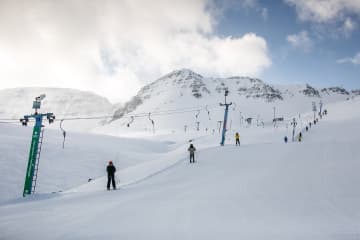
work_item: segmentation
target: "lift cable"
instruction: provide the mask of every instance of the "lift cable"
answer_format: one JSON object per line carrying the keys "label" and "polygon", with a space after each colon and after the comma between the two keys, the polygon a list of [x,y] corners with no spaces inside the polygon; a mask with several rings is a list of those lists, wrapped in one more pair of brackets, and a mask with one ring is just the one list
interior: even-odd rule
{"label": "lift cable", "polygon": [[[216,104],[212,105],[208,105],[200,107],[191,107],[175,109],[152,111],[151,114],[152,116],[156,116],[169,115],[186,113],[193,112],[199,112],[202,108],[206,107],[208,109],[213,108],[219,106]],[[103,119],[114,118],[114,115],[104,115],[102,116],[84,116],[64,117],[60,117],[56,119],[53,119],[53,121],[78,120],[86,120],[99,119]],[[149,113],[150,112],[144,112],[142,113],[138,113],[131,116],[127,116],[120,118],[123,119],[132,119],[140,117],[148,117]],[[12,120],[15,123],[20,120],[17,118],[0,118],[0,123],[11,123]],[[33,121],[31,120],[29,119],[29,121]]]}

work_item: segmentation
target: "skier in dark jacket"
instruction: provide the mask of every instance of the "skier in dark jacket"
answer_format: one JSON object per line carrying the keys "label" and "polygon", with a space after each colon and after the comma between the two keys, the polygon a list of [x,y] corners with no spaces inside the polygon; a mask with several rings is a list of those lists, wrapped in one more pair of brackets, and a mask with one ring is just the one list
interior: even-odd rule
{"label": "skier in dark jacket", "polygon": [[196,148],[192,145],[194,144],[190,144],[190,145],[188,149],[188,150],[190,153],[190,163],[195,163],[194,152],[195,154]]}
{"label": "skier in dark jacket", "polygon": [[108,175],[107,190],[110,190],[110,181],[112,184],[112,186],[114,190],[116,189],[115,176],[116,169],[112,162],[113,161],[109,161],[109,163],[106,169]]}
{"label": "skier in dark jacket", "polygon": [[288,139],[286,135],[284,138],[284,142],[287,143],[288,141]]}

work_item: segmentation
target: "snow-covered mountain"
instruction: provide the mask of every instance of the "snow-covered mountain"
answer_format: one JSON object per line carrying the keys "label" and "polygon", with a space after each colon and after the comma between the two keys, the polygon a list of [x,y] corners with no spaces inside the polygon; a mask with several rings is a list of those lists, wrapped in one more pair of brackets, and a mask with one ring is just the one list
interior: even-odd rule
{"label": "snow-covered mountain", "polygon": [[[125,114],[133,111],[140,105],[147,101],[154,101],[160,98],[164,100],[161,104],[166,104],[170,102],[174,102],[177,97],[180,102],[189,96],[199,100],[203,98],[220,98],[219,101],[223,100],[224,90],[228,88],[231,98],[238,100],[244,100],[240,98],[260,99],[264,102],[270,103],[278,101],[286,101],[296,96],[305,97],[327,98],[329,96],[335,96],[339,100],[343,100],[354,95],[359,95],[359,90],[354,90],[350,92],[343,88],[339,87],[332,87],[320,89],[316,89],[308,84],[283,86],[277,85],[269,85],[259,79],[247,77],[211,78],[206,78],[188,69],[184,69],[174,71],[162,77],[154,82],[143,87],[134,98],[121,108],[115,112],[114,119],[120,118]],[[311,99],[315,101],[318,99]]]}
{"label": "snow-covered mountain", "polygon": [[[242,124],[246,118],[252,118],[254,123],[270,123],[274,116],[290,119],[302,112],[312,111],[312,102],[319,104],[320,99],[324,104],[324,109],[327,104],[352,98],[359,95],[359,90],[349,91],[340,87],[333,87],[318,89],[307,84],[289,85],[270,85],[259,79],[247,77],[236,77],[221,78],[205,77],[188,69],[180,69],[172,72],[145,86],[129,101],[124,104],[117,104],[113,105],[105,98],[92,93],[70,89],[48,88],[21,88],[0,90],[0,118],[13,118],[17,119],[32,112],[31,106],[34,98],[44,92],[47,96],[43,102],[41,112],[52,112],[56,115],[57,119],[73,117],[114,116],[109,118],[89,120],[64,121],[64,125],[68,130],[85,131],[114,135],[134,135],[146,133],[151,134],[155,133],[191,130],[217,131],[223,119],[223,107],[218,106],[220,102],[224,102],[224,92],[226,88],[229,92],[227,99],[231,103],[229,115],[229,127],[237,128]],[[171,117],[176,114],[175,120]]]}
{"label": "snow-covered mountain", "polygon": [[[40,112],[53,112],[58,120],[59,119],[80,116],[96,116],[111,115],[113,111],[114,106],[105,98],[90,92],[87,92],[73,89],[61,88],[16,88],[10,89],[0,90],[0,118],[9,118],[18,119],[23,117],[24,115],[33,113],[32,105],[34,98],[42,94],[46,94],[46,98],[43,100]],[[71,122],[66,122],[67,128],[79,130],[87,130],[99,124],[100,120],[96,120],[92,121],[82,121],[81,123]]]}
{"label": "snow-covered mountain", "polygon": [[[312,101],[319,105],[320,99],[324,105],[334,102],[346,100],[356,95],[356,91],[351,92],[339,87],[334,87],[318,89],[307,84],[289,85],[270,85],[259,79],[247,77],[211,78],[204,77],[188,69],[183,69],[174,71],[143,87],[131,100],[115,111],[113,119],[105,126],[95,130],[100,133],[119,135],[137,132],[144,132],[153,133],[152,120],[155,124],[155,130],[184,131],[188,129],[198,129],[208,131],[217,130],[223,118],[223,107],[218,106],[220,102],[224,102],[224,92],[226,88],[229,92],[227,101],[234,103],[230,106],[229,123],[238,128],[245,118],[252,118],[258,122],[271,122],[274,117],[282,117],[290,119],[300,113],[312,111]],[[176,121],[167,115],[177,114]]]}

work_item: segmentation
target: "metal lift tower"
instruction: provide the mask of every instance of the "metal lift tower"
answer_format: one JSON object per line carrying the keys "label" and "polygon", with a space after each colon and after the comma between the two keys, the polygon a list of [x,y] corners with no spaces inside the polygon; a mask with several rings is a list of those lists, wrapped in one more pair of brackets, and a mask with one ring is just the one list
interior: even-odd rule
{"label": "metal lift tower", "polygon": [[230,103],[226,103],[226,98],[229,92],[226,88],[225,92],[224,97],[225,95],[225,102],[224,104],[220,103],[220,106],[225,106],[224,120],[223,123],[222,137],[220,145],[223,146],[224,146],[225,141],[226,129],[228,114],[228,109],[230,105],[232,105],[231,101]]}
{"label": "metal lift tower", "polygon": [[43,94],[38,97],[36,97],[33,103],[33,109],[35,109],[34,114],[30,115],[26,115],[20,120],[23,126],[27,126],[29,119],[35,119],[35,124],[33,130],[32,138],[29,155],[27,168],[26,173],[23,193],[23,197],[33,194],[35,192],[37,177],[38,170],[42,144],[43,140],[43,124],[42,126],[43,117],[46,117],[50,123],[54,123],[55,115],[52,113],[46,113],[44,114],[38,113],[38,109],[40,109],[41,105],[41,101],[45,98],[45,94]]}

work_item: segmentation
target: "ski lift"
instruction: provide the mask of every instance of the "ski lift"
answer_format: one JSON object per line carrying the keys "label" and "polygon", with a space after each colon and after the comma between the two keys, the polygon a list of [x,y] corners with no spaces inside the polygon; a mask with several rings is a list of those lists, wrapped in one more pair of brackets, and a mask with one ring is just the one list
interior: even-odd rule
{"label": "ski lift", "polygon": [[29,120],[26,116],[25,118],[21,118],[20,121],[22,125],[23,126],[27,126],[27,125],[29,121]]}
{"label": "ski lift", "polygon": [[206,105],[205,108],[208,114],[209,121],[210,120],[211,120],[210,116],[210,112],[208,108],[208,105]]}
{"label": "ski lift", "polygon": [[64,120],[63,118],[60,122],[60,128],[62,132],[63,136],[63,142],[62,147],[64,150],[64,145],[66,137],[66,132],[62,126]]}
{"label": "ski lift", "polygon": [[155,127],[154,126],[155,124],[153,119],[151,119],[151,114],[149,111],[148,117],[151,122],[153,128],[153,132],[155,135]]}
{"label": "ski lift", "polygon": [[220,134],[221,127],[222,125],[222,121],[218,121],[218,126],[219,124],[218,130]]}
{"label": "ski lift", "polygon": [[245,121],[249,124],[247,125],[251,125],[252,121],[252,118],[250,117],[246,118]]}
{"label": "ski lift", "polygon": [[130,127],[130,125],[134,120],[134,116],[131,116],[130,122],[127,123],[127,127]]}
{"label": "ski lift", "polygon": [[55,119],[55,115],[51,113],[47,113],[47,115],[46,116],[49,122],[49,124],[52,124],[53,123]]}
{"label": "ski lift", "polygon": [[292,141],[296,140],[295,139],[295,129],[298,123],[296,122],[296,118],[293,118],[293,122],[292,120],[291,125],[293,126],[292,137]]}
{"label": "ski lift", "polygon": [[196,119],[198,119],[198,117],[201,111],[199,109],[198,112],[196,114]]}

